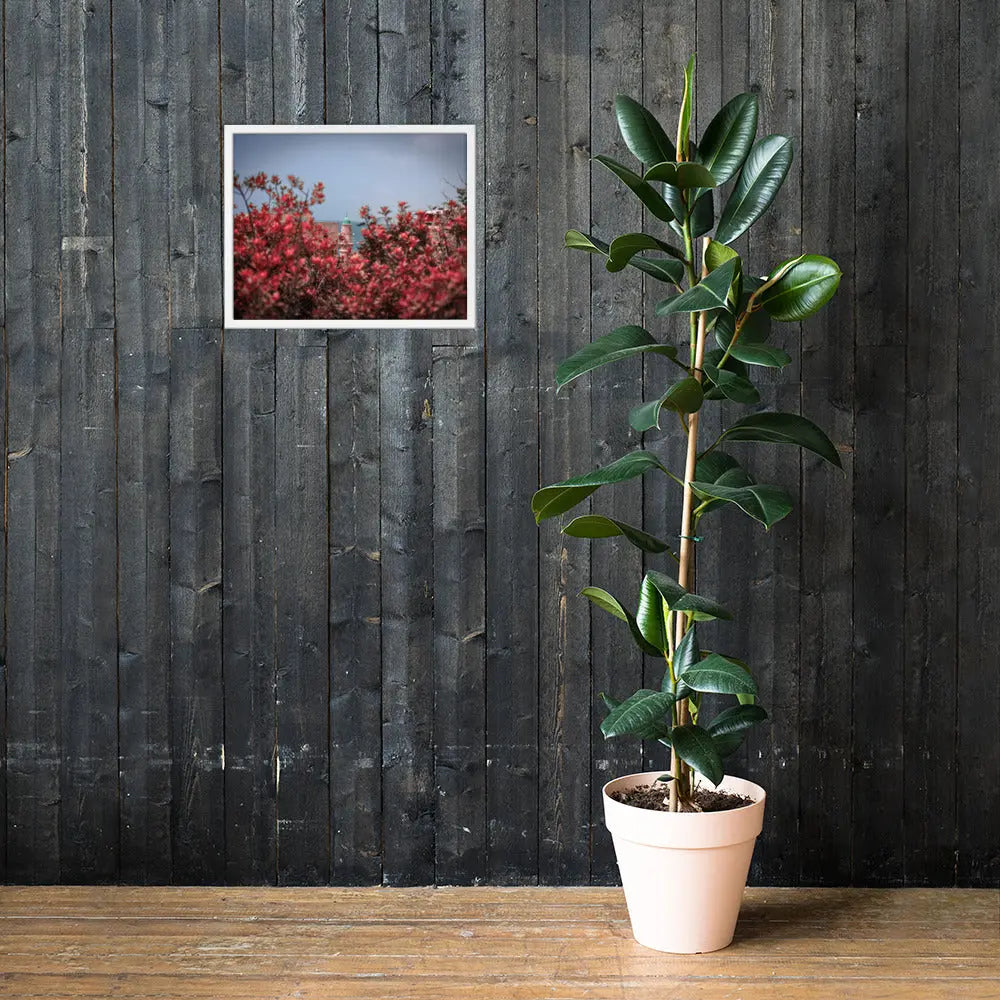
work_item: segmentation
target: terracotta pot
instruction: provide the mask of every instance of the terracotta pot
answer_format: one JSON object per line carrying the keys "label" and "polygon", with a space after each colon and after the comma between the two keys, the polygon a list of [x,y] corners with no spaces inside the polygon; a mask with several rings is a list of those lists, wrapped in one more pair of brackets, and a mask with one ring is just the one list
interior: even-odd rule
{"label": "terracotta pot", "polygon": [[761,787],[747,780],[726,776],[718,790],[750,796],[754,803],[741,808],[711,813],[673,813],[654,811],[618,803],[608,793],[654,782],[663,770],[622,776],[607,783],[603,790],[606,824],[612,835],[634,936],[639,943],[659,951],[686,954],[717,951],[732,942],[755,841],[762,828],[766,792]]}

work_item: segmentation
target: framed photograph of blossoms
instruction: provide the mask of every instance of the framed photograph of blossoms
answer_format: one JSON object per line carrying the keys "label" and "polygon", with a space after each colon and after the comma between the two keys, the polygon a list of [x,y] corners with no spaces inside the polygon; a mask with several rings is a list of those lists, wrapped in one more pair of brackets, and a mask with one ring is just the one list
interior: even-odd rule
{"label": "framed photograph of blossoms", "polygon": [[470,125],[275,126],[227,125],[225,129],[225,325],[237,328],[472,328],[475,324],[475,127]]}

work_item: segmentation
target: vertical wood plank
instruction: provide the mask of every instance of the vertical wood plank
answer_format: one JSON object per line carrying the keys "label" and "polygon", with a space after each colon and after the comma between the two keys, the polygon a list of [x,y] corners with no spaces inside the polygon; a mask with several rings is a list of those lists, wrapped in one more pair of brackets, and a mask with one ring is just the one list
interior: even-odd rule
{"label": "vertical wood plank", "polygon": [[[380,365],[379,332],[369,330],[332,332],[329,339],[328,380],[329,385],[330,699],[331,838],[332,880],[338,884],[370,884],[382,881],[381,524],[379,378]],[[373,123],[378,121],[379,38],[376,0],[329,0],[326,9],[326,85],[327,121],[333,123]]]}
{"label": "vertical wood plank", "polygon": [[890,885],[902,882],[902,824],[905,791],[902,753],[905,655],[901,622],[905,621],[904,574],[906,395],[905,370],[907,267],[905,255],[897,251],[907,241],[906,102],[906,8],[902,2],[889,2],[877,7],[858,7],[856,25],[856,219],[878,219],[880,224],[857,226],[856,289],[856,402],[854,539],[854,685],[853,880],[863,884]]}
{"label": "vertical wood plank", "polygon": [[280,336],[277,351],[275,434],[276,448],[275,494],[282,499],[276,508],[276,687],[278,878],[280,884],[325,884],[329,879],[329,720],[327,533],[327,366],[325,334],[318,330]]}
{"label": "vertical wood plank", "polygon": [[[223,347],[222,419],[223,431],[223,668],[226,754],[225,771],[226,881],[243,884],[271,884],[277,878],[275,621],[275,417],[276,395],[275,333],[262,330],[227,330]],[[270,123],[274,116],[272,40],[273,16],[271,0],[223,0],[220,19],[220,48],[222,115],[224,123]]]}
{"label": "vertical wood plank", "polygon": [[120,820],[120,878],[127,883],[163,883],[171,880],[171,752],[169,711],[170,630],[169,533],[169,416],[168,401],[169,331],[168,164],[169,62],[167,54],[167,2],[163,1],[114,8],[114,136],[142,135],[143,142],[116,141],[114,162],[115,276],[117,342],[118,638],[118,700]]}
{"label": "vertical wood plank", "polygon": [[[797,883],[799,870],[798,797],[799,783],[798,738],[800,511],[796,510],[767,534],[754,522],[750,560],[744,570],[748,595],[740,616],[740,630],[748,630],[740,647],[753,668],[770,721],[750,732],[748,739],[748,773],[768,789],[769,822],[758,843],[752,870],[755,878],[778,884]],[[750,83],[760,97],[760,134],[775,132],[791,137],[797,153],[801,148],[802,120],[801,5],[788,0],[750,7]],[[749,235],[748,249],[755,269],[764,274],[777,263],[801,253],[801,162],[797,157],[776,200]],[[762,398],[776,409],[792,413],[800,410],[800,335],[796,324],[778,324],[772,339],[792,356],[792,364],[776,373],[773,384],[762,386]],[[798,449],[773,445],[737,452],[759,481],[783,485],[794,498],[799,494],[800,460]]]}
{"label": "vertical wood plank", "polygon": [[182,884],[221,882],[225,877],[224,760],[221,606],[221,417],[220,330],[209,328],[172,331],[170,369],[170,715],[173,808],[172,815],[173,881]]}
{"label": "vertical wood plank", "polygon": [[995,334],[998,324],[998,284],[988,241],[982,237],[1000,225],[1000,194],[996,172],[981,168],[1000,154],[1000,136],[989,110],[1000,85],[1000,69],[994,56],[1000,41],[1000,11],[966,1],[960,7],[960,232],[961,272],[959,342],[959,479],[957,588],[959,605],[957,776],[957,821],[959,840],[955,877],[961,885],[996,886],[1000,881],[1000,792],[995,735],[1000,727],[1000,674],[995,668],[993,651],[1000,645],[1000,617],[995,582],[1000,576],[1000,541],[996,513],[1000,508],[1000,486],[996,473],[1000,459],[1000,443],[995,432],[1000,408],[993,374],[1000,363],[1000,345]]}
{"label": "vertical wood plank", "polygon": [[905,883],[925,885],[953,868],[955,856],[955,752],[958,627],[957,483],[958,411],[958,242],[939,243],[940,234],[954,229],[954,181],[931,167],[932,149],[958,147],[958,7],[928,8],[911,3],[908,10],[907,170],[908,174],[908,324],[906,346],[905,674],[904,728],[902,732],[906,796],[904,801]]}
{"label": "vertical wood plank", "polygon": [[330,334],[328,368],[329,480],[329,534],[330,736],[332,880],[335,884],[377,884],[382,880],[381,733],[381,532],[379,371],[381,366],[377,331],[337,331]]}
{"label": "vertical wood plank", "polygon": [[111,188],[107,183],[88,183],[89,178],[110,178],[112,159],[110,10],[107,2],[64,4],[60,16],[59,55],[64,86],[60,122],[61,259],[60,268],[63,373],[60,407],[60,620],[51,624],[61,637],[60,659],[63,676],[60,784],[60,878],[72,881],[107,881],[116,877],[118,860],[117,688],[114,365],[114,291]]}
{"label": "vertical wood plank", "polygon": [[519,1],[486,5],[486,116],[483,152],[486,166],[485,332],[487,355],[486,391],[487,463],[487,681],[486,688],[488,871],[491,882],[531,883],[537,878],[538,672],[538,537],[530,512],[530,498],[538,483],[536,200],[537,168],[536,42],[534,2]]}
{"label": "vertical wood plank", "polygon": [[486,877],[486,770],[483,724],[485,709],[484,667],[485,633],[485,547],[483,399],[483,356],[478,345],[434,347],[433,385],[434,571],[435,783],[437,794],[435,817],[436,882],[465,884]]}
{"label": "vertical wood plank", "polygon": [[[483,228],[481,222],[470,236],[476,243],[477,331],[428,331],[435,341],[432,367],[434,559],[434,725],[436,806],[435,811],[435,879],[439,883],[469,883],[486,878],[486,752],[483,725],[485,714],[485,502],[484,357],[482,344]],[[431,108],[433,122],[475,124],[481,142],[484,114],[485,0],[458,5],[445,0],[431,0],[432,81]],[[482,220],[482,159],[476,152],[476,217]]]}
{"label": "vertical wood plank", "polygon": [[803,454],[802,525],[800,740],[800,810],[801,880],[806,884],[847,884],[851,876],[851,719],[843,697],[851,686],[852,630],[852,508],[854,280],[855,222],[853,212],[843,210],[854,203],[854,161],[844,154],[844,138],[854,131],[854,7],[850,4],[803,5],[802,249],[825,253],[838,262],[844,274],[833,302],[802,326],[802,411],[824,428],[840,449],[847,477],[835,476],[822,462]]}
{"label": "vertical wood plank", "polygon": [[[538,259],[539,471],[542,482],[555,482],[587,471],[590,446],[590,393],[586,381],[572,393],[555,394],[554,372],[560,361],[590,341],[589,274],[578,258],[563,249],[563,238],[573,212],[589,215],[589,87],[578,70],[590,61],[589,0],[562,3],[540,0],[537,12],[538,50],[537,85],[538,170],[546,185],[538,201],[537,249]],[[578,594],[589,582],[589,544],[560,534],[561,519],[544,522],[539,531],[539,766],[538,771],[539,881],[550,884],[589,883],[590,806],[589,771],[590,727],[590,604]]]}
{"label": "vertical wood plank", "polygon": [[[392,331],[382,333],[380,398],[382,473],[382,508],[383,878],[388,884],[427,884],[434,877],[433,638],[433,524],[429,501],[432,497],[432,426],[430,378],[432,365],[432,342],[425,331]],[[430,120],[431,72],[430,19],[425,0],[407,0],[394,7],[379,6],[379,120],[423,123]]]}
{"label": "vertical wood plank", "polygon": [[6,182],[5,186],[7,399],[7,665],[7,878],[16,882],[54,882],[60,876],[60,764],[62,752],[61,714],[60,561],[59,557],[61,346],[59,286],[61,236],[60,153],[61,68],[59,58],[59,3],[38,4],[29,34],[17,19],[5,18]]}
{"label": "vertical wood plank", "polygon": [[[604,826],[603,785],[614,776],[636,772],[641,769],[641,747],[632,739],[605,740],[599,727],[605,713],[599,695],[604,691],[619,699],[642,686],[642,655],[617,621],[598,609],[591,610],[591,646],[590,740],[591,754],[591,879],[597,883],[616,882],[618,874],[611,837]],[[613,100],[618,93],[642,99],[642,8],[632,2],[591,4],[591,66],[590,133],[591,155],[605,154],[627,163],[631,156],[619,134]],[[606,465],[634,448],[639,441],[627,422],[628,399],[638,400],[642,393],[642,362],[631,361],[596,370],[590,378],[591,468]],[[621,325],[642,321],[642,274],[633,267],[612,275],[596,257],[590,264],[590,305],[592,338],[601,337]],[[641,231],[641,206],[629,190],[604,168],[590,167],[590,229],[607,242],[620,233]],[[590,577],[593,584],[606,589],[631,608],[636,604],[642,573],[642,553],[624,539],[614,538],[591,544]],[[604,491],[600,504],[608,516],[638,525],[642,520],[642,488],[636,486]],[[564,228],[584,228],[579,206],[573,205]],[[568,267],[586,273],[588,265],[583,254],[569,254]]]}

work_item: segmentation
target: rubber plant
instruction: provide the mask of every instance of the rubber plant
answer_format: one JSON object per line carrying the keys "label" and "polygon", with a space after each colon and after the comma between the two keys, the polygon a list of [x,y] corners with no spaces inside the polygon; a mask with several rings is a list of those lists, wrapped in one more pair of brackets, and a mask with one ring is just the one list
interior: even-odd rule
{"label": "rubber plant", "polygon": [[[599,608],[623,621],[642,653],[665,660],[660,690],[640,689],[620,701],[602,694],[608,713],[601,726],[605,737],[627,736],[658,742],[670,749],[669,799],[671,812],[686,808],[695,787],[692,769],[717,786],[724,776],[724,759],[739,746],[746,729],[766,719],[749,666],[738,657],[701,647],[697,623],[732,617],[717,601],[695,592],[695,548],[716,511],[732,505],[768,529],[792,511],[792,500],[782,486],[760,482],[729,447],[743,441],[802,447],[840,468],[839,452],[820,428],[799,413],[760,411],[754,372],[785,367],[792,358],[771,340],[773,324],[799,323],[824,306],[836,291],[842,272],[829,257],[807,253],[779,263],[762,277],[731,247],[771,206],[793,162],[791,139],[773,134],[757,139],[758,100],[751,92],[735,96],[714,116],[697,144],[690,135],[694,90],[694,56],[685,71],[684,90],[674,142],[650,111],[625,95],[616,98],[617,121],[626,146],[641,164],[639,170],[600,154],[593,159],[613,173],[641,202],[658,233],[624,233],[607,242],[577,230],[567,232],[565,246],[602,257],[609,272],[635,267],[666,290],[654,312],[668,324],[682,323],[678,342],[656,337],[639,325],[620,326],[561,362],[555,376],[559,389],[600,367],[645,354],[659,356],[666,371],[661,392],[631,409],[628,422],[640,435],[665,428],[686,436],[685,466],[679,475],[667,469],[655,451],[641,447],[605,466],[536,491],[531,504],[537,522],[566,513],[605,486],[649,474],[662,476],[672,502],[679,501],[679,551],[637,526],[594,513],[576,517],[560,529],[567,535],[592,539],[621,536],[644,552],[647,562],[663,557],[670,572],[650,568],[642,579],[635,613],[609,592],[593,585],[581,592]],[[699,414],[705,406],[723,404],[728,419],[732,404],[752,408],[710,441],[699,441]],[[736,702],[707,721],[701,713],[705,694],[735,696]]]}

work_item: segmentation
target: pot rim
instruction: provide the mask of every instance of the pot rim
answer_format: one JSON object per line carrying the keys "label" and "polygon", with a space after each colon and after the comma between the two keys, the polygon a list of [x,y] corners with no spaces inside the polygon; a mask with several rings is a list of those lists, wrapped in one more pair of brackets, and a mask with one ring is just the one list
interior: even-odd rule
{"label": "pot rim", "polygon": [[630,778],[651,779],[644,783],[651,784],[659,776],[669,771],[662,769],[657,771],[635,772],[617,776],[611,779],[602,786],[602,797],[616,807],[647,816],[666,817],[668,822],[692,822],[725,816],[736,816],[758,808],[765,803],[767,793],[763,787],[745,778],[727,774],[723,779],[733,778],[750,786],[757,794],[746,792],[754,795],[753,801],[745,805],[736,808],[711,812],[669,812],[647,809],[614,800],[609,794],[609,787],[619,781]]}

